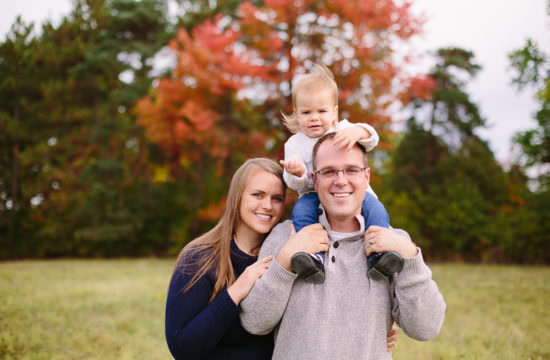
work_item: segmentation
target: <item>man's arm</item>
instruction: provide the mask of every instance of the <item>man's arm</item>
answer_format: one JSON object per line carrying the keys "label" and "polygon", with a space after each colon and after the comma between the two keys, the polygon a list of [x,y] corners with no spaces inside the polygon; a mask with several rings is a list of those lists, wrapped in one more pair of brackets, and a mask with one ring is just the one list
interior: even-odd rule
{"label": "man's arm", "polygon": [[436,283],[432,278],[432,273],[428,266],[424,263],[420,249],[418,249],[418,253],[414,258],[406,259],[403,268],[400,273],[394,275],[392,287],[394,287],[393,298],[392,315],[394,319],[408,336],[417,340],[429,340],[437,336],[443,323],[445,315],[446,305],[442,295],[439,291]]}
{"label": "man's arm", "polygon": [[[291,292],[292,286],[297,275],[287,270],[279,264],[275,257],[268,270],[257,280],[248,295],[240,304],[242,311],[239,316],[243,326],[249,333],[261,335],[270,333],[277,326],[281,319],[285,309]],[[276,256],[283,245],[289,237],[291,230],[291,221],[286,221],[276,226],[265,240],[260,251],[259,258],[271,255]]]}
{"label": "man's arm", "polygon": [[[392,290],[392,317],[401,327],[408,336],[414,339],[423,341],[432,339],[438,335],[444,320],[446,304],[435,282],[432,278],[432,272],[424,262],[420,248],[415,247],[417,253],[413,256],[407,253],[402,271],[394,275],[391,282]],[[397,234],[403,239],[407,239],[409,244],[401,243],[404,248],[408,249],[412,242],[408,233],[400,229],[392,229],[393,234]]]}
{"label": "man's arm", "polygon": [[368,255],[373,252],[397,251],[404,259],[404,265],[401,271],[393,275],[391,282],[392,300],[392,317],[401,327],[408,336],[417,340],[428,340],[437,336],[443,323],[446,305],[437,285],[432,279],[432,272],[424,262],[419,248],[415,246],[407,232],[400,229],[387,229],[376,226],[370,226],[365,234],[365,250]]}

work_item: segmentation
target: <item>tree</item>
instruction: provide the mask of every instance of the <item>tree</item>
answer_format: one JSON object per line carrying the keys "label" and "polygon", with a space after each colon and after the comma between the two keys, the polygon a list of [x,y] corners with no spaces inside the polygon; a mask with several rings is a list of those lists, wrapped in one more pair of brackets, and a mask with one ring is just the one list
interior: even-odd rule
{"label": "tree", "polygon": [[[162,236],[162,222],[154,219],[155,198],[160,198],[149,180],[149,150],[142,131],[135,123],[135,114],[131,111],[137,99],[144,95],[151,83],[152,59],[167,40],[170,29],[167,22],[166,5],[162,0],[135,1],[127,0],[80,0],[75,2],[73,11],[57,26],[47,23],[43,26],[41,35],[18,43],[30,46],[32,51],[9,52],[11,41],[2,44],[6,60],[0,65],[9,94],[2,106],[3,114],[14,114],[8,103],[23,105],[18,122],[8,118],[7,134],[13,139],[19,139],[20,179],[18,203],[26,205],[25,221],[33,226],[25,232],[24,241],[11,242],[3,256],[105,255],[151,253],[156,248],[168,247],[168,242],[161,243],[168,235]],[[12,195],[2,190],[2,205],[13,204]],[[9,66],[22,66],[30,55],[27,74]],[[23,147],[19,134],[28,134],[29,142]],[[152,228],[160,232],[155,236],[148,235]],[[35,95],[27,101],[27,92]],[[144,208],[135,207],[139,202]],[[146,236],[148,242],[140,242]]]}
{"label": "tree", "polygon": [[[169,45],[176,55],[176,65],[170,77],[160,79],[149,95],[138,102],[139,120],[146,130],[148,137],[162,149],[165,159],[159,168],[171,180],[190,183],[187,195],[195,207],[210,219],[216,218],[219,212],[208,210],[223,209],[219,205],[233,171],[247,157],[280,154],[284,131],[280,123],[280,111],[290,112],[290,92],[292,78],[310,68],[313,62],[327,64],[333,71],[340,89],[340,106],[342,118],[372,123],[383,135],[390,133],[391,118],[389,106],[402,98],[407,89],[397,86],[409,78],[401,72],[394,49],[399,41],[407,41],[420,31],[422,20],[411,15],[409,2],[381,1],[270,1],[261,3],[241,2],[235,11],[214,16],[193,27],[183,25]],[[390,145],[384,136],[381,147]],[[202,232],[205,226],[199,226],[194,233]]]}
{"label": "tree", "polygon": [[426,79],[417,88],[421,90],[432,87],[433,93],[429,96],[418,90],[410,94],[413,111],[405,133],[392,157],[392,171],[384,183],[389,185],[389,191],[382,189],[383,199],[391,214],[401,212],[396,226],[409,226],[416,231],[415,238],[431,256],[476,260],[487,259],[489,250],[499,242],[498,234],[489,231],[487,226],[508,200],[508,181],[505,173],[496,160],[487,143],[475,134],[475,129],[486,125],[478,108],[471,100],[465,89],[467,83],[481,68],[474,62],[474,54],[464,49],[446,48],[436,51],[436,64]]}
{"label": "tree", "polygon": [[[525,229],[519,238],[524,244],[531,258],[541,262],[550,262],[550,249],[547,239],[550,232],[550,81],[550,60],[547,52],[542,51],[533,40],[528,39],[524,47],[514,51],[509,54],[512,69],[515,74],[511,82],[520,90],[530,86],[537,88],[536,98],[539,103],[539,107],[534,116],[537,124],[535,128],[519,132],[514,137],[514,143],[519,147],[520,153],[517,165],[511,169],[516,173],[523,175],[524,169],[530,170],[536,174],[534,191],[524,190],[522,200],[517,206],[524,215],[520,224],[518,220],[518,228]],[[550,15],[550,1],[547,5],[547,15]]]}
{"label": "tree", "polygon": [[[536,98],[541,105],[535,116],[538,127],[517,133],[514,138],[514,143],[518,145],[521,151],[522,157],[518,160],[526,167],[537,167],[542,171],[539,181],[543,188],[547,188],[549,175],[550,163],[550,61],[545,53],[541,51],[535,42],[530,39],[528,39],[524,47],[509,54],[512,69],[516,72],[512,82],[520,90],[528,86],[533,86],[537,88]],[[550,15],[550,2],[547,9]]]}
{"label": "tree", "polygon": [[40,137],[34,130],[39,124],[39,119],[34,116],[36,112],[36,103],[41,100],[42,94],[34,84],[39,81],[41,75],[35,66],[36,40],[32,37],[33,24],[24,24],[21,18],[17,18],[5,40],[0,46],[0,102],[0,172],[0,228],[4,234],[0,253],[0,257],[6,256],[7,249],[19,247],[18,237],[33,229],[27,221],[35,194],[24,186],[25,179],[35,177],[41,170],[35,166],[25,166],[24,154],[29,148],[34,146],[40,141]]}

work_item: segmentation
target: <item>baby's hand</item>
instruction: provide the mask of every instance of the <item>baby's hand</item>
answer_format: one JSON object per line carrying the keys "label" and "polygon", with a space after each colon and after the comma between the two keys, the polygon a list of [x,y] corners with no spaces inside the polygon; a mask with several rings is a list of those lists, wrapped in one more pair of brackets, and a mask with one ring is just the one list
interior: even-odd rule
{"label": "baby's hand", "polygon": [[335,145],[340,149],[344,149],[348,151],[352,148],[357,141],[370,137],[370,133],[362,127],[358,125],[355,125],[348,128],[337,130],[334,140]]}
{"label": "baby's hand", "polygon": [[302,177],[302,176],[306,170],[306,169],[302,161],[296,158],[293,158],[289,160],[285,162],[286,161],[280,160],[281,167],[282,165],[286,171],[291,174],[298,177]]}

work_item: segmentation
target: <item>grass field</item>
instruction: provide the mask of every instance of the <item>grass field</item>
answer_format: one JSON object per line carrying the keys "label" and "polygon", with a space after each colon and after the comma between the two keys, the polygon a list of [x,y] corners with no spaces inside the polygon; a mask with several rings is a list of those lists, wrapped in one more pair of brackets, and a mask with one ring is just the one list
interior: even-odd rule
{"label": "grass field", "polygon": [[[164,342],[163,325],[165,295],[174,260],[140,259],[136,260],[85,260],[0,262],[0,359],[169,359],[170,355]],[[447,313],[444,326],[439,336],[431,342],[418,342],[408,339],[402,332],[393,359],[550,359],[550,267],[524,267],[447,264],[432,266],[433,272],[447,303]]]}

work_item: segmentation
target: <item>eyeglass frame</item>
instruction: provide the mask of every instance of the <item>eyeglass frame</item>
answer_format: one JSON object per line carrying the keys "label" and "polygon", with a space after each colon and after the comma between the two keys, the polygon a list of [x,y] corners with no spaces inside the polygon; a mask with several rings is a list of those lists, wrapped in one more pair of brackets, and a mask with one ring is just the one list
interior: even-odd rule
{"label": "eyeglass frame", "polygon": [[[314,172],[315,175],[323,179],[334,179],[338,178],[338,174],[341,172],[343,176],[349,179],[359,175],[361,173],[370,167],[368,167],[351,166],[345,169],[337,169],[325,168],[315,171]],[[354,175],[350,175],[345,172],[353,169],[354,170],[356,169],[360,171],[358,173]],[[331,170],[335,172],[334,175],[332,175],[322,174],[320,173],[325,170]]]}

